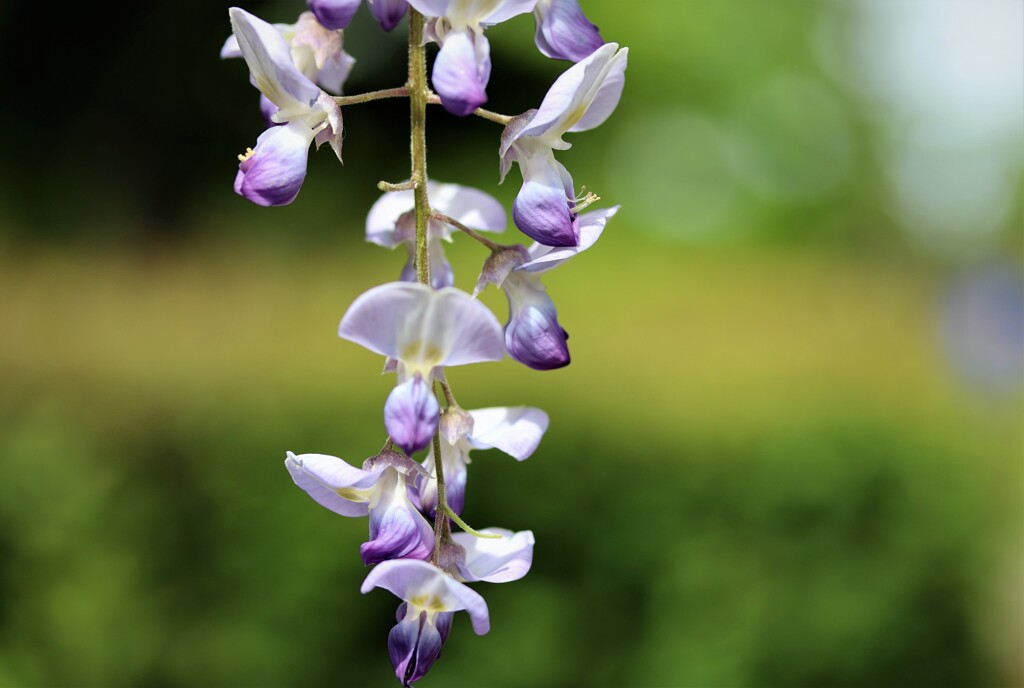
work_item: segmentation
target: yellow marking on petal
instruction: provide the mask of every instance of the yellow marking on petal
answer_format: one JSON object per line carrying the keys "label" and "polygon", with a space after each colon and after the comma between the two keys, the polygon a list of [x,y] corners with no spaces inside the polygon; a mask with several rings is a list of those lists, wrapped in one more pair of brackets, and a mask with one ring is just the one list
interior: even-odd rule
{"label": "yellow marking on petal", "polygon": [[406,346],[400,354],[399,358],[404,362],[409,363],[418,369],[424,369],[428,371],[440,363],[442,359],[442,354],[440,350],[431,344],[425,344],[420,341],[415,341]]}
{"label": "yellow marking on petal", "polygon": [[418,595],[408,601],[409,604],[419,610],[430,612],[441,612],[446,611],[446,607],[437,595]]}
{"label": "yellow marking on petal", "polygon": [[247,148],[244,154],[240,154],[236,157],[238,157],[239,162],[244,162],[254,155],[254,150],[251,148]]}
{"label": "yellow marking on petal", "polygon": [[338,495],[347,500],[355,502],[364,502],[368,501],[371,490],[347,488],[337,488],[335,491]]}
{"label": "yellow marking on petal", "polygon": [[589,104],[581,104],[567,119],[564,128],[567,130],[573,127],[584,115],[588,109]]}

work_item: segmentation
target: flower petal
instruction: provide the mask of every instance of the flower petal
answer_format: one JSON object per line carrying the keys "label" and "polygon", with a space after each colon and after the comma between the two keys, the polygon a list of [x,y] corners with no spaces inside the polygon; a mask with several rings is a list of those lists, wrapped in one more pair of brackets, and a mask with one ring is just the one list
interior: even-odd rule
{"label": "flower petal", "polygon": [[339,326],[339,336],[359,344],[377,353],[401,360],[410,375],[419,372],[428,380],[434,367],[500,360],[504,355],[501,343],[501,328],[494,316],[486,307],[455,287],[435,291],[424,284],[396,282],[376,287],[359,296],[345,314]]}
{"label": "flower petal", "polygon": [[549,148],[541,148],[539,153],[530,152],[519,160],[524,182],[513,203],[513,218],[517,227],[525,234],[542,244],[550,246],[577,246],[579,242],[579,231],[578,220],[570,205],[573,194],[572,180],[565,168],[555,160]]}
{"label": "flower petal", "polygon": [[307,4],[318,20],[325,28],[334,30],[347,28],[360,4],[360,0],[307,0]]}
{"label": "flower petal", "polygon": [[483,34],[468,30],[449,32],[443,39],[443,43],[434,63],[431,80],[446,110],[458,116],[467,116],[487,101],[485,89],[488,82],[491,68],[489,53],[489,44]]}
{"label": "flower petal", "polygon": [[535,541],[532,531],[514,532],[498,528],[484,528],[480,532],[488,534],[502,535],[500,539],[477,537],[469,533],[462,532],[454,533],[452,537],[465,551],[465,563],[459,567],[459,574],[466,581],[483,581],[495,583],[508,582],[519,579],[526,575],[531,568]]}
{"label": "flower petal", "polygon": [[298,194],[306,174],[308,150],[314,134],[303,122],[293,122],[283,126],[273,126],[258,137],[255,149],[241,160],[234,184],[234,192],[261,206],[277,206],[290,204]]}
{"label": "flower petal", "polygon": [[539,283],[525,278],[525,273],[513,272],[502,285],[509,300],[510,319],[505,328],[505,341],[510,357],[536,370],[550,370],[566,366],[571,362],[567,344],[568,334],[558,323],[556,310],[553,302]]}
{"label": "flower petal", "polygon": [[277,106],[264,95],[261,92],[259,103],[259,109],[265,125],[267,127],[281,126],[281,124],[274,121],[274,117],[279,110]]}
{"label": "flower petal", "polygon": [[428,190],[431,207],[437,211],[454,219],[471,228],[493,232],[503,232],[507,222],[503,205],[491,195],[474,188],[450,183],[428,183]]}
{"label": "flower petal", "polygon": [[389,591],[413,606],[427,607],[429,611],[450,612],[465,610],[469,613],[475,634],[486,634],[490,627],[488,610],[484,598],[462,583],[457,581],[440,569],[424,561],[408,559],[397,559],[383,562],[371,570],[360,589],[364,595],[374,588],[379,587]]}
{"label": "flower petal", "polygon": [[407,10],[408,3],[404,0],[368,0],[371,13],[384,31],[389,32],[393,30],[401,20]]}
{"label": "flower petal", "polygon": [[316,502],[340,515],[354,517],[368,515],[368,505],[366,500],[378,481],[383,470],[367,471],[352,466],[337,457],[319,454],[306,454],[298,455],[288,452],[285,465],[296,485],[305,491]]}
{"label": "flower petal", "polygon": [[417,374],[396,387],[389,395],[384,410],[384,419],[386,428],[392,440],[409,455],[429,445],[437,428],[439,413],[439,406],[430,386]]}
{"label": "flower petal", "polygon": [[253,81],[257,88],[282,110],[291,113],[306,110],[319,97],[320,89],[299,70],[293,62],[290,47],[277,28],[239,8],[233,7],[229,11],[233,32],[241,52],[250,70]]}
{"label": "flower petal", "polygon": [[393,467],[384,471],[379,482],[379,500],[369,508],[369,528],[370,540],[359,547],[364,564],[371,565],[397,558],[426,559],[430,557],[433,547],[433,529],[409,499],[406,479]]}
{"label": "flower petal", "polygon": [[600,237],[607,222],[618,210],[620,206],[615,206],[608,208],[590,212],[579,216],[580,241],[577,247],[551,247],[538,243],[533,245],[529,250],[531,260],[517,267],[516,270],[539,274],[549,271],[562,264],[571,258],[593,246]]}
{"label": "flower petal", "polygon": [[[447,632],[443,634],[425,611],[402,620],[390,631],[388,640],[389,656],[397,677],[403,686],[410,686],[425,676],[429,669],[439,656]],[[451,613],[439,613],[435,622],[441,623],[446,630],[450,628]]]}
{"label": "flower petal", "polygon": [[520,461],[527,459],[536,449],[550,421],[546,413],[538,408],[520,406],[518,407],[497,407],[473,410],[469,412],[473,419],[473,429],[468,438],[469,442],[474,448],[483,449],[497,448]]}
{"label": "flower petal", "polygon": [[615,43],[609,43],[602,46],[586,58],[571,67],[558,77],[547,93],[529,127],[520,133],[520,138],[528,136],[543,138],[552,148],[565,149],[570,145],[561,140],[561,135],[570,130],[585,114],[598,93],[615,57],[619,46]]}
{"label": "flower petal", "polygon": [[538,0],[499,0],[493,11],[481,18],[480,23],[488,26],[503,22],[515,16],[531,12],[536,4]]}
{"label": "flower petal", "polygon": [[408,0],[408,4],[426,17],[440,17],[445,15],[452,0]]}
{"label": "flower petal", "polygon": [[624,88],[625,70],[627,66],[628,48],[623,48],[612,59],[607,72],[596,94],[592,99],[586,111],[578,121],[569,128],[568,132],[580,132],[593,129],[602,124],[610,116],[617,106]]}
{"label": "flower petal", "polygon": [[539,0],[535,8],[536,26],[535,42],[541,53],[550,58],[580,62],[604,44],[597,27],[587,19],[576,0]]}

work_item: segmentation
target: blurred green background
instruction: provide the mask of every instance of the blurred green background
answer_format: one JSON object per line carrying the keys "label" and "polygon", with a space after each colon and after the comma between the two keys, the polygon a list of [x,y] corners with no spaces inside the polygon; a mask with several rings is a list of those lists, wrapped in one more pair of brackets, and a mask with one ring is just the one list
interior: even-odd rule
{"label": "blurred green background", "polygon": [[[547,409],[553,422],[537,454],[521,465],[494,451],[474,454],[465,517],[473,525],[533,529],[538,541],[532,573],[516,584],[478,587],[490,604],[493,631],[477,639],[463,614],[424,686],[618,687],[1024,686],[1024,511],[1022,223],[1024,152],[1022,3],[1017,0],[583,1],[605,38],[631,47],[626,90],[618,111],[601,129],[573,136],[574,149],[559,155],[577,181],[623,208],[594,250],[544,279],[571,336],[572,366],[541,374],[509,361],[449,371],[458,399],[467,408],[528,403]],[[404,258],[362,242],[362,223],[380,180],[407,176],[407,110],[401,100],[346,108],[345,167],[319,151],[297,202],[284,209],[259,209],[231,193],[236,157],[262,130],[244,65],[216,59],[228,29],[226,6],[215,2],[129,3],[65,7],[23,2],[0,5],[5,141],[0,158],[0,686],[395,686],[385,647],[397,601],[385,592],[359,595],[366,524],[322,510],[292,485],[282,465],[285,451],[334,453],[358,464],[383,443],[381,407],[391,384],[378,358],[334,335],[339,317],[359,292],[398,275]],[[476,185],[511,203],[519,177],[497,187],[496,124],[456,120],[438,108],[429,113],[430,172],[435,179]],[[545,60],[534,49],[530,17],[490,29],[494,67],[488,108],[513,114],[535,106],[566,63]],[[357,61],[348,94],[403,82],[405,27],[383,36],[363,7],[345,39]],[[471,288],[484,255],[460,237],[450,251],[459,287]],[[285,0],[244,5],[268,21],[293,22],[304,3]],[[504,321],[503,297],[492,290],[483,298]]]}

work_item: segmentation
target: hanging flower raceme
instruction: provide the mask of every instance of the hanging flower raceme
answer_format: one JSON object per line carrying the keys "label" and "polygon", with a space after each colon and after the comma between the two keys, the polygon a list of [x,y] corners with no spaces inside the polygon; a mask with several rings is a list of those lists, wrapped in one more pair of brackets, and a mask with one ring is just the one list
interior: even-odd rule
{"label": "hanging flower raceme", "polygon": [[480,636],[490,630],[489,612],[483,597],[460,581],[509,582],[523,577],[531,567],[534,538],[530,531],[514,532],[489,527],[481,532],[498,538],[479,538],[463,532],[452,536],[465,555],[452,573],[426,562],[408,559],[387,561],[375,567],[366,578],[360,590],[365,594],[377,587],[388,590],[403,600],[396,615],[398,623],[389,633],[388,650],[396,676],[403,686],[409,686],[423,677],[438,657],[450,631],[454,612],[465,610],[470,616],[473,629]]}
{"label": "hanging flower raceme", "polygon": [[440,50],[434,62],[431,81],[446,110],[460,116],[467,116],[487,101],[486,89],[491,71],[490,47],[484,32],[485,27],[503,22],[515,16],[532,11],[537,0],[408,0],[410,6],[432,20],[429,27],[429,38],[440,44]]}
{"label": "hanging flower raceme", "polygon": [[[448,506],[457,514],[461,514],[464,508],[467,477],[467,466],[471,461],[469,455],[472,450],[496,448],[520,461],[527,459],[536,449],[549,423],[548,415],[540,409],[529,407],[499,407],[465,411],[453,405],[442,414],[439,427],[440,445]],[[436,466],[436,457],[431,447],[423,465],[428,476],[421,475],[416,478],[420,509],[433,518],[437,500]]]}
{"label": "hanging flower raceme", "polygon": [[513,218],[518,228],[536,241],[547,246],[570,247],[579,245],[580,235],[572,177],[563,165],[554,159],[554,150],[566,150],[572,146],[561,138],[567,133],[584,131],[595,128],[605,121],[616,107],[623,89],[628,50],[610,42],[562,74],[550,88],[539,109],[529,111],[511,121],[503,132],[500,147],[500,176],[504,179],[513,162],[518,163],[524,183],[513,204]]}
{"label": "hanging flower raceme", "polygon": [[502,359],[505,354],[500,325],[487,308],[464,292],[450,287],[438,290],[419,283],[394,282],[376,287],[359,296],[345,314],[339,326],[339,336],[393,360],[399,383],[389,396],[384,409],[385,425],[394,443],[410,454],[419,450],[430,442],[437,428],[439,407],[432,391],[433,381],[445,367]]}
{"label": "hanging flower raceme", "polygon": [[554,268],[595,244],[608,221],[619,209],[615,207],[586,213],[579,217],[580,242],[576,247],[552,247],[536,243],[529,249],[517,245],[494,253],[485,263],[474,293],[478,295],[490,282],[505,291],[509,306],[509,319],[505,327],[505,343],[510,357],[536,370],[550,370],[569,365],[568,334],[558,322],[555,306],[538,276]]}
{"label": "hanging flower raceme", "polygon": [[[366,220],[366,241],[388,248],[395,248],[404,244],[408,253],[408,258],[399,279],[414,283],[417,279],[415,268],[415,228],[414,191],[387,192],[373,205]],[[490,195],[469,187],[430,181],[426,187],[434,210],[467,226],[491,232],[503,232],[506,225],[506,216],[502,205]],[[454,274],[444,253],[443,242],[451,242],[452,227],[438,220],[430,218],[427,230],[431,285],[437,289],[454,285]]]}
{"label": "hanging flower raceme", "polygon": [[550,58],[578,62],[591,54],[604,44],[597,27],[588,20],[582,11],[577,0],[538,0],[534,10],[536,25],[535,42],[541,53]]}
{"label": "hanging flower raceme", "polygon": [[340,515],[352,517],[369,516],[369,541],[361,545],[360,552],[365,564],[369,565],[396,558],[428,559],[433,549],[433,529],[411,502],[408,494],[417,477],[426,478],[425,470],[417,463],[393,451],[386,451],[365,461],[361,470],[336,457],[322,454],[308,454],[298,455],[288,452],[285,464],[294,482],[319,504]]}
{"label": "hanging flower raceme", "polygon": [[294,63],[290,47],[279,31],[271,25],[239,8],[231,8],[229,12],[234,36],[250,70],[252,81],[266,98],[278,109],[271,119],[282,126],[272,126],[257,138],[257,146],[239,157],[240,163],[234,186],[236,193],[260,205],[268,206],[287,205],[297,196],[306,173],[309,146],[315,139],[318,147],[327,141],[341,160],[342,124],[341,110],[333,98],[316,86]]}

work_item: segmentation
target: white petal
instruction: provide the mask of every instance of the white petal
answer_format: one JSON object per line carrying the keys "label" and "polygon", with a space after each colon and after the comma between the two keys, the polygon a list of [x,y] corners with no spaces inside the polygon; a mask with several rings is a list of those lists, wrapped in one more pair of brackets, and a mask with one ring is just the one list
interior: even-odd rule
{"label": "white petal", "polygon": [[505,212],[501,203],[491,195],[474,188],[450,183],[429,183],[428,188],[431,205],[435,210],[452,218],[471,228],[495,232],[503,232],[507,221]]}
{"label": "white petal", "polygon": [[608,208],[590,212],[579,216],[580,244],[576,247],[551,247],[536,243],[529,249],[531,260],[517,267],[516,270],[537,273],[546,272],[557,267],[571,258],[594,245],[601,235],[608,219],[616,213],[620,206],[615,206]]}
{"label": "white petal", "polygon": [[429,563],[411,559],[400,559],[382,562],[371,571],[359,589],[365,594],[377,586],[386,589],[413,606],[430,611],[452,611],[466,610],[470,615],[474,631],[480,636],[489,632],[489,622],[487,606],[482,596]]}
{"label": "white petal", "polygon": [[549,418],[544,411],[531,407],[497,407],[469,411],[473,419],[473,430],[468,438],[473,447],[479,449],[497,448],[521,461],[529,457],[536,449],[549,423]]}
{"label": "white petal", "polygon": [[480,538],[465,532],[453,533],[454,541],[465,549],[466,557],[465,562],[460,572],[467,581],[483,581],[495,583],[507,582],[519,579],[527,574],[531,566],[535,540],[532,531],[513,532],[505,529],[495,528],[484,528],[481,533],[501,535],[501,539],[491,538]]}
{"label": "white petal", "polygon": [[400,217],[405,213],[413,209],[415,204],[413,190],[388,192],[381,196],[372,206],[366,219],[366,241],[388,248],[393,248],[402,242],[395,239],[395,228]]}
{"label": "white petal", "polygon": [[337,457],[319,454],[305,454],[297,456],[288,451],[285,465],[295,483],[318,503],[336,513],[346,516],[364,516],[368,514],[367,500],[383,470],[366,471],[353,467]]}
{"label": "white petal", "polygon": [[561,141],[561,136],[581,120],[596,97],[611,66],[619,45],[615,43],[609,43],[598,49],[587,58],[566,70],[551,86],[530,125],[519,135],[542,137],[552,148],[561,149],[569,148],[569,144]]}
{"label": "white petal", "polygon": [[590,103],[585,113],[576,124],[570,127],[569,132],[580,132],[595,128],[604,122],[614,111],[621,97],[624,85],[624,74],[627,64],[628,48],[623,48],[613,57],[606,74],[596,94]]}
{"label": "white petal", "polygon": [[292,60],[291,49],[277,28],[239,8],[230,8],[229,13],[234,35],[257,88],[281,109],[290,115],[308,110],[311,104],[319,95],[320,89],[301,73]]}

